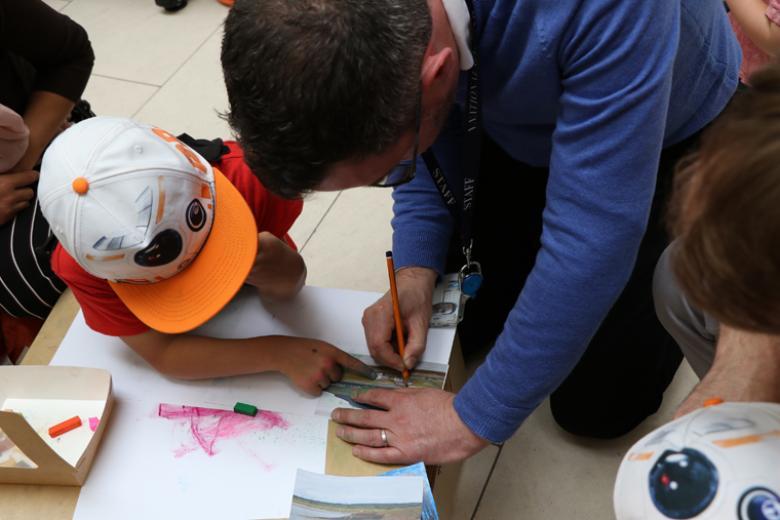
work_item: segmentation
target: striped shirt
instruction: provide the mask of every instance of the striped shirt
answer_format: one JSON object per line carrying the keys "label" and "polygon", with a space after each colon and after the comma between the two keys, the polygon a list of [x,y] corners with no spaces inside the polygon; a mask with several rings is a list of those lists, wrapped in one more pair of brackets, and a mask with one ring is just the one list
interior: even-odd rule
{"label": "striped shirt", "polygon": [[32,317],[44,319],[65,288],[65,284],[52,272],[49,260],[50,252],[46,246],[50,236],[49,226],[40,211],[36,197],[33,204],[25,210],[17,214],[15,218],[0,227],[0,304],[0,310],[13,317]]}

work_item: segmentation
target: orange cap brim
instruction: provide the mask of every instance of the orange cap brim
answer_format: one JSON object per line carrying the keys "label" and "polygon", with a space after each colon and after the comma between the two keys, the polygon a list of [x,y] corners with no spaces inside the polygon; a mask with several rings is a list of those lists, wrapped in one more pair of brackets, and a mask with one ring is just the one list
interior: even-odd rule
{"label": "orange cap brim", "polygon": [[198,327],[210,319],[229,303],[243,285],[255,261],[258,245],[257,228],[252,212],[241,194],[223,174],[214,167],[215,189],[215,209],[211,231],[201,250],[191,264],[175,276],[157,283],[142,285],[110,282],[111,287],[132,313],[152,329],[165,333],[183,333]]}

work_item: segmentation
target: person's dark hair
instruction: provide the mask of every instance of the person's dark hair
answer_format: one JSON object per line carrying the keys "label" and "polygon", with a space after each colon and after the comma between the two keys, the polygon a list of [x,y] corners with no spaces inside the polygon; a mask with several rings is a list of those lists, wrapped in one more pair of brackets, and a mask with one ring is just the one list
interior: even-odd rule
{"label": "person's dark hair", "polygon": [[730,106],[705,134],[699,151],[677,173],[675,194],[670,205],[671,232],[679,238],[672,257],[672,268],[681,287],[693,303],[723,323],[740,329],[771,334],[780,334],[780,67],[773,67],[751,77],[752,88],[736,95]]}
{"label": "person's dark hair", "polygon": [[338,161],[380,153],[393,143],[413,124],[422,59],[431,36],[431,19],[426,0],[236,0],[226,19],[221,58],[230,104],[228,119],[245,151],[247,162],[266,187],[284,197],[296,198],[312,190],[324,177],[327,167]]}

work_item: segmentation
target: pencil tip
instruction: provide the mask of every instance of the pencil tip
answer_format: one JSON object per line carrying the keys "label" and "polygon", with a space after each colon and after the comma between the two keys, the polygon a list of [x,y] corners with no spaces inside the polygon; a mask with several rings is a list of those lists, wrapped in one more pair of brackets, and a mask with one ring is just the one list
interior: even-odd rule
{"label": "pencil tip", "polygon": [[392,251],[386,251],[386,257],[388,258],[392,258],[393,254],[392,256]]}

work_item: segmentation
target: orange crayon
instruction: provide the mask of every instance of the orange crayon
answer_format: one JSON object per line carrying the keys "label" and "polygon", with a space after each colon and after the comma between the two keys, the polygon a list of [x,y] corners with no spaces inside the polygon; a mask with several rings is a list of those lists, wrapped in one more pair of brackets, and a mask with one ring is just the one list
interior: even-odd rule
{"label": "orange crayon", "polygon": [[76,416],[55,425],[49,428],[48,433],[52,438],[57,437],[81,426],[82,424],[80,417]]}

